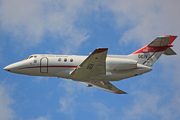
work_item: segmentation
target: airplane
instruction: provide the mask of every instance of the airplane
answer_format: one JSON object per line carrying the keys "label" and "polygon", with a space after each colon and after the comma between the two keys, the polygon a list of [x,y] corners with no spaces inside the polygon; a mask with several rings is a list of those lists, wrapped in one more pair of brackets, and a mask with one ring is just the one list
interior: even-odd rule
{"label": "airplane", "polygon": [[106,91],[118,94],[127,94],[127,93],[119,89],[109,82],[112,81],[119,81],[128,78],[140,75],[151,71],[153,65],[159,58],[162,54],[169,55],[176,55],[176,53],[170,48],[174,46],[171,44],[178,36],[166,35],[161,37],[158,37],[149,44],[132,53],[128,55],[107,55],[108,48],[98,48],[93,51],[89,56],[65,55],[41,54],[34,54],[19,62],[14,63],[4,67],[4,70],[14,73],[27,75],[34,76],[42,76],[55,77],[69,79],[87,84],[87,87],[94,87],[102,89]]}

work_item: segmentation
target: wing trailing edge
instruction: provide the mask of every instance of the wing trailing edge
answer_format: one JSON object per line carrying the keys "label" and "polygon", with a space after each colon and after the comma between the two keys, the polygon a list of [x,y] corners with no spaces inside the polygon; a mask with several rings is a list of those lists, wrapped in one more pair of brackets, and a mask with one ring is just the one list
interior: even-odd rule
{"label": "wing trailing edge", "polygon": [[92,86],[106,91],[118,94],[127,94],[127,93],[119,89],[112,84],[108,81],[96,81],[92,82],[82,82],[88,84],[87,88],[88,87],[92,87]]}

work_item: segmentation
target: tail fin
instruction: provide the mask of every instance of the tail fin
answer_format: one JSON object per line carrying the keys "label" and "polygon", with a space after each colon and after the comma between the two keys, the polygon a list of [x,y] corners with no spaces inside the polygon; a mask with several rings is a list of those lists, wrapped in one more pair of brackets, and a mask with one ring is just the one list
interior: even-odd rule
{"label": "tail fin", "polygon": [[176,36],[166,35],[162,37],[158,37],[149,44],[136,51],[129,55],[130,58],[133,59],[137,60],[138,62],[138,63],[148,66],[153,66],[153,65],[159,58],[163,53],[166,55],[176,55],[176,53],[169,47],[172,47],[171,43],[178,37]]}

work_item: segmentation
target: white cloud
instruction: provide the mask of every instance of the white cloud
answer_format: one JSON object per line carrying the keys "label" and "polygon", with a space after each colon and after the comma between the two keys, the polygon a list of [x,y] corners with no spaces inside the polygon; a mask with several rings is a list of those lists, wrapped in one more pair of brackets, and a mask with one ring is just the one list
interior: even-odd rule
{"label": "white cloud", "polygon": [[113,117],[111,117],[112,113],[116,112],[114,110],[114,109],[109,108],[101,102],[93,102],[93,106],[95,111],[97,114],[97,115],[99,118],[99,119],[103,120],[101,119],[106,120],[113,119]]}
{"label": "white cloud", "polygon": [[63,44],[65,46],[62,50],[65,48],[68,50],[62,52],[65,53],[69,53],[71,48],[77,49],[81,44],[84,40],[85,41],[88,37],[87,33],[88,31],[80,27],[75,26],[75,22],[78,20],[79,12],[79,8],[80,10],[83,6],[83,0],[74,1],[72,0],[65,0],[67,1],[61,0],[56,0],[52,1],[48,0],[38,0],[40,1],[32,0],[2,0],[0,6],[0,19],[1,29],[8,32],[12,34],[12,39],[20,42],[24,44],[25,46],[26,47],[37,44],[44,41],[45,36],[49,35],[52,42],[57,42],[55,43],[60,44],[61,48]]}
{"label": "white cloud", "polygon": [[146,1],[136,0],[137,1],[129,0],[130,1],[122,0],[117,0],[113,1],[104,1],[100,3],[103,7],[104,6],[115,15],[116,25],[117,26],[121,29],[122,28],[127,28],[127,30],[125,31],[123,36],[121,37],[120,42],[128,43],[129,42],[136,42],[140,41],[142,44],[146,44],[156,37],[157,36],[161,36],[167,34],[171,34],[175,35],[180,33],[179,26],[180,28],[180,17],[177,13],[177,11],[180,11],[179,5],[180,1],[175,0],[173,1],[164,0],[163,3],[161,1],[153,0]]}
{"label": "white cloud", "polygon": [[61,97],[59,101],[59,102],[61,106],[59,110],[57,111],[60,112],[61,112],[68,115],[73,115],[74,113],[74,109],[73,109],[75,105],[74,98],[76,97],[68,96],[64,96],[66,97]]}
{"label": "white cloud", "polygon": [[156,114],[157,110],[157,104],[160,98],[160,96],[152,94],[150,94],[145,92],[141,92],[135,95],[138,96],[134,101],[135,102],[131,109],[126,111],[127,112],[127,116],[131,118],[141,119],[145,116],[149,117],[155,113],[156,115],[157,113]]}
{"label": "white cloud", "polygon": [[[157,36],[163,36],[161,35],[171,34],[175,35],[180,33],[179,26],[180,28],[180,22],[179,24],[180,17],[176,15],[177,10],[179,11],[178,3],[174,3],[174,5],[170,4],[174,2],[171,1],[170,1],[162,4],[161,4],[158,2],[149,9],[141,9],[144,12],[139,13],[139,11],[136,13],[140,16],[138,22],[135,26],[134,28],[130,29],[126,32],[125,33],[121,40],[131,40],[131,42],[134,40],[141,40],[139,41],[143,44],[146,44],[152,40]],[[152,5],[148,3],[146,4],[141,3],[142,6],[138,6],[141,8],[144,6],[150,6]],[[158,7],[158,11],[155,11],[157,10],[152,8],[156,7],[154,6]],[[140,9],[134,9],[135,11]],[[136,4],[133,5],[136,6]]]}
{"label": "white cloud", "polygon": [[137,1],[129,0],[131,1],[121,0],[110,1],[104,0],[99,0],[95,2],[89,2],[82,0],[72,1],[74,0],[54,0],[52,1],[48,0],[42,1],[44,0],[35,1],[37,0],[2,0],[0,7],[0,16],[1,28],[6,31],[13,34],[13,38],[21,42],[27,46],[36,44],[44,41],[44,36],[49,35],[52,42],[55,42],[60,45],[62,50],[64,54],[70,53],[71,49],[77,49],[81,45],[83,41],[87,40],[88,36],[88,30],[82,27],[84,26],[76,26],[75,22],[80,22],[83,15],[86,14],[91,14],[92,11],[99,12],[109,12],[113,13],[116,22],[115,26],[118,26],[118,30],[119,29],[128,27],[119,41],[126,43],[129,41],[139,41],[143,44],[146,44],[156,37],[166,34],[180,34],[179,26],[180,28],[180,18],[176,12],[180,10],[179,5],[179,1],[169,1],[167,0],[162,2],[160,1],[143,1],[139,0]]}
{"label": "white cloud", "polygon": [[[4,40],[0,40],[0,63],[2,63],[4,58],[3,56],[3,52],[2,52],[4,48],[5,44],[5,41]],[[3,39],[2,37],[1,39]]]}
{"label": "white cloud", "polygon": [[32,82],[39,84],[37,83],[46,82],[51,78],[49,77],[44,77],[39,76],[35,77],[32,81]]}
{"label": "white cloud", "polygon": [[59,101],[61,107],[60,108],[58,111],[59,112],[61,112],[65,114],[70,115],[72,116],[74,113],[73,109],[75,105],[75,102],[74,101],[77,95],[78,94],[73,94],[76,88],[73,83],[72,81],[64,81],[60,83],[59,86],[64,88],[66,92],[65,96],[61,97]]}
{"label": "white cloud", "polygon": [[15,113],[14,111],[11,107],[11,106],[14,102],[14,100],[10,97],[10,93],[11,94],[9,90],[10,88],[3,83],[1,84],[0,85],[0,119],[3,120],[10,120],[15,118]]}
{"label": "white cloud", "polygon": [[77,102],[78,96],[78,95],[82,94],[81,95],[86,93],[86,95],[88,91],[88,94],[92,94],[93,90],[91,89],[86,88],[86,85],[78,82],[66,80],[64,81],[63,81],[58,85],[65,90],[64,94],[66,95],[60,97],[59,104],[60,102],[60,108],[56,111],[63,113],[67,115],[70,115],[71,118],[74,118],[75,112],[75,110],[79,103]]}
{"label": "white cloud", "polygon": [[[87,109],[87,106],[89,109],[93,109],[92,113],[95,113],[99,119],[103,119],[107,120],[111,118],[110,116],[115,112],[113,108],[110,108],[102,103],[102,100],[101,102],[97,101],[86,101],[84,102],[86,103],[81,103],[77,102],[82,100],[78,100],[78,98],[79,96],[84,94],[85,95],[91,96],[93,93],[95,89],[90,89],[92,88],[84,87],[87,85],[73,81],[69,81],[67,80],[60,83],[59,86],[65,89],[65,95],[61,97],[59,101],[60,105],[60,108],[56,111],[63,113],[67,115],[73,120],[76,114],[76,109]],[[81,105],[83,104],[83,106]]]}
{"label": "white cloud", "polygon": [[[169,92],[163,93],[158,93],[157,91],[153,91],[149,92],[145,91],[141,92],[140,91],[138,92],[134,92],[133,96],[136,96],[134,100],[134,103],[130,106],[127,107],[124,111],[124,116],[120,116],[120,118],[127,119],[137,119],[156,118],[168,120],[171,119],[178,119],[179,117],[180,108],[176,106],[179,106],[180,104],[179,98],[180,99],[179,91],[178,91],[174,93],[167,93]],[[175,95],[170,95],[173,94]],[[168,97],[170,98],[167,98]]]}
{"label": "white cloud", "polygon": [[50,120],[50,116],[48,115],[46,116],[42,116],[35,119],[30,119],[33,120]]}

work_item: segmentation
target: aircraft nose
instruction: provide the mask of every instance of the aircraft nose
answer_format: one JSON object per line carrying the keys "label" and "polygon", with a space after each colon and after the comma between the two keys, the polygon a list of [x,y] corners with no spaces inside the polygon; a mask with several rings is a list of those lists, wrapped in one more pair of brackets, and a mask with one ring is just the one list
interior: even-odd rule
{"label": "aircraft nose", "polygon": [[4,70],[9,71],[7,72],[12,72],[16,71],[16,70],[19,66],[19,62],[15,63],[9,65],[5,67],[4,66]]}
{"label": "aircraft nose", "polygon": [[3,69],[9,72],[10,72],[11,68],[12,69],[9,65],[3,68]]}

